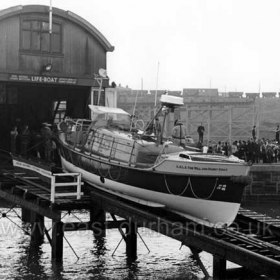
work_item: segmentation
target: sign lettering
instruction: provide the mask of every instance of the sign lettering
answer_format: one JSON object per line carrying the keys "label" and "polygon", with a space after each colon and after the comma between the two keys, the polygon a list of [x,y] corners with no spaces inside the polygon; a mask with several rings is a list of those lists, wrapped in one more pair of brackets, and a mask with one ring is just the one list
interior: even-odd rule
{"label": "sign lettering", "polygon": [[62,84],[77,84],[78,80],[74,78],[58,77],[52,76],[48,76],[24,75],[12,74],[9,76],[9,80],[14,81],[28,82],[35,83],[43,83]]}

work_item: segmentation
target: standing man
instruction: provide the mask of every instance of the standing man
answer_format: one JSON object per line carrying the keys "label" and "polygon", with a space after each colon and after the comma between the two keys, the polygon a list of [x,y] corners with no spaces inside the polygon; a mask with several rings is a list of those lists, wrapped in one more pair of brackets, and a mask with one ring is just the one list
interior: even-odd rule
{"label": "standing man", "polygon": [[154,129],[155,136],[159,136],[161,133],[161,125],[158,118],[155,118],[155,122]]}
{"label": "standing man", "polygon": [[252,137],[255,142],[256,139],[256,126],[254,125],[252,129]]}
{"label": "standing man", "polygon": [[175,125],[172,131],[172,136],[174,143],[181,146],[185,146],[185,139],[187,135],[187,130],[186,126],[184,126],[182,122],[178,120],[176,120],[174,124]]}
{"label": "standing man", "polygon": [[27,156],[29,152],[29,148],[31,140],[31,134],[29,128],[29,127],[27,124],[23,126],[23,129],[20,135],[20,151],[21,155],[25,157]]}
{"label": "standing man", "polygon": [[52,157],[52,139],[53,133],[52,135],[51,125],[45,122],[45,123],[42,124],[41,133],[42,138],[43,142],[44,150],[43,159],[45,159],[47,161],[51,161]]}
{"label": "standing man", "polygon": [[12,154],[16,154],[17,150],[16,149],[16,145],[18,133],[17,126],[13,126],[12,130],[10,132],[10,150]]}
{"label": "standing man", "polygon": [[203,142],[203,137],[205,129],[203,125],[202,126],[202,122],[199,127],[198,125],[197,131],[199,136],[199,143],[202,144]]}
{"label": "standing man", "polygon": [[278,124],[275,130],[276,136],[275,134],[275,139],[277,142],[278,144],[279,142],[279,137],[280,129]]}

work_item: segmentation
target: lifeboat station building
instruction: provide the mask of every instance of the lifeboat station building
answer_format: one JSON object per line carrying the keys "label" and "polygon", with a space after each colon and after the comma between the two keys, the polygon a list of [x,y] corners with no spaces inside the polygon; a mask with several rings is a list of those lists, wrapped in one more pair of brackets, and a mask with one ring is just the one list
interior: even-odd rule
{"label": "lifeboat station building", "polygon": [[88,104],[95,102],[97,89],[108,87],[109,83],[108,78],[101,82],[99,77],[100,69],[106,69],[106,54],[115,49],[98,30],[83,18],[69,11],[38,5],[29,5],[27,6],[16,6],[0,11],[0,127],[1,131],[0,144],[1,149],[9,150],[10,142],[10,132],[13,126],[17,125],[19,129],[24,125],[28,125],[30,130],[38,130],[43,122],[53,123],[66,116],[74,117],[89,117]]}

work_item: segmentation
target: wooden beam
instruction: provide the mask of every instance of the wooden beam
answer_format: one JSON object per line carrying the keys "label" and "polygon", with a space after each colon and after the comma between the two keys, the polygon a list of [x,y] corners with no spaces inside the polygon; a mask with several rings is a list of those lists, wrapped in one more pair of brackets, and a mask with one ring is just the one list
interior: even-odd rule
{"label": "wooden beam", "polygon": [[[93,230],[93,229],[95,226],[95,224],[91,222],[93,221],[90,221],[86,222],[78,222],[64,223],[64,231],[78,231]],[[123,220],[118,220],[120,221],[105,221],[105,229],[109,229],[125,227],[125,229],[128,225],[127,221]]]}
{"label": "wooden beam", "polygon": [[168,219],[165,215],[161,215],[157,212],[150,209],[146,210],[141,208],[135,204],[129,203],[125,203],[124,201],[116,200],[114,196],[97,191],[91,193],[93,202],[98,200],[98,203],[102,203],[104,209],[108,212],[132,221],[145,227],[175,239],[190,247],[203,248],[203,250],[219,257],[235,263],[257,273],[274,277],[278,277],[280,274],[280,266],[278,261],[266,257],[238,246],[236,246],[220,239],[207,234],[207,230],[205,234],[203,228],[203,227],[194,228],[183,222],[175,222]]}
{"label": "wooden beam", "polygon": [[192,247],[189,247],[192,253],[194,258],[197,262],[204,274],[206,279],[210,278],[210,276],[208,272],[200,258],[199,254],[200,250],[196,248]]}
{"label": "wooden beam", "polygon": [[28,210],[34,211],[35,212],[43,216],[45,216],[56,221],[59,221],[61,217],[61,213],[58,211],[52,210],[48,208],[41,207],[41,206],[33,202],[28,201],[16,195],[11,194],[0,189],[0,197],[14,204],[20,205],[22,207]]}

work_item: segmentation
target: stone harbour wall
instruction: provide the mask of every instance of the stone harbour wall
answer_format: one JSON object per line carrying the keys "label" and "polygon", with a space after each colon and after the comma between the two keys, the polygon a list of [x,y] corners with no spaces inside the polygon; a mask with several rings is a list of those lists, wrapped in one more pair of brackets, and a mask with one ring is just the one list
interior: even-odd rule
{"label": "stone harbour wall", "polygon": [[258,164],[252,166],[249,175],[251,177],[252,181],[251,185],[247,186],[245,189],[243,197],[243,202],[273,202],[280,201],[280,164]]}

